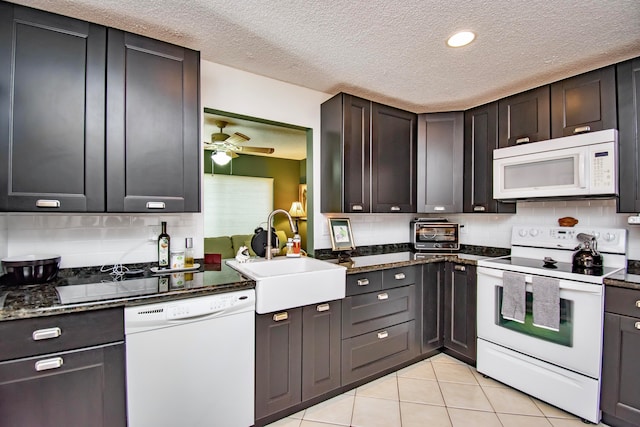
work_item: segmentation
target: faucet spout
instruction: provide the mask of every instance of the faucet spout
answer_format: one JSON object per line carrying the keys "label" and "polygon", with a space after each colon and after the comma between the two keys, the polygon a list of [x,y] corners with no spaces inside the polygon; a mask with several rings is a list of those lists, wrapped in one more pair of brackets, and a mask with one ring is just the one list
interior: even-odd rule
{"label": "faucet spout", "polygon": [[269,260],[272,259],[272,251],[271,253],[272,245],[272,235],[271,231],[273,218],[277,213],[282,213],[286,215],[289,221],[291,230],[295,235],[298,231],[296,225],[293,220],[290,214],[286,210],[282,209],[276,209],[269,214],[267,222],[267,244],[265,250],[265,259]]}

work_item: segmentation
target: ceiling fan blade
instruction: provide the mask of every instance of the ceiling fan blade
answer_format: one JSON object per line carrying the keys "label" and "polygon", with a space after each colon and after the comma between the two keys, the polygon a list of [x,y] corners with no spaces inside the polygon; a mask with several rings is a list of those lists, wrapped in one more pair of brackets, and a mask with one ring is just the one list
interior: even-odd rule
{"label": "ceiling fan blade", "polygon": [[250,138],[242,133],[236,132],[225,140],[225,142],[232,144],[240,144],[246,142],[250,140]]}
{"label": "ceiling fan blade", "polygon": [[240,146],[242,147],[238,147],[238,151],[242,152],[251,153],[249,152],[257,153],[270,154],[274,153],[275,149],[270,147],[260,147]]}
{"label": "ceiling fan blade", "polygon": [[232,159],[240,157],[239,156],[236,152],[232,151],[227,151],[226,154],[232,158]]}

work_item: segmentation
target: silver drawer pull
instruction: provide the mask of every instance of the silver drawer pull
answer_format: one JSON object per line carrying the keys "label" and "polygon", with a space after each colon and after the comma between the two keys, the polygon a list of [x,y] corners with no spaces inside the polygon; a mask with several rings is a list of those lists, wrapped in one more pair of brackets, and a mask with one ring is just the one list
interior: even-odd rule
{"label": "silver drawer pull", "polygon": [[524,143],[528,143],[530,142],[530,138],[528,137],[523,137],[515,140],[515,143],[518,144]]}
{"label": "silver drawer pull", "polygon": [[402,209],[398,206],[393,206],[389,209],[392,211],[399,211]]}
{"label": "silver drawer pull", "polygon": [[394,278],[397,280],[402,280],[406,278],[405,274],[403,273],[399,273],[395,274]]}
{"label": "silver drawer pull", "polygon": [[466,267],[462,265],[455,265],[454,268],[457,271],[464,271],[462,272],[466,271]]}
{"label": "silver drawer pull", "polygon": [[163,202],[147,202],[146,204],[146,208],[149,209],[165,209],[165,203]]}
{"label": "silver drawer pull", "polygon": [[636,329],[640,330],[640,322],[635,322],[635,325],[634,325]]}
{"label": "silver drawer pull", "polygon": [[36,207],[43,208],[60,208],[60,204],[61,205],[59,200],[49,200],[41,199],[36,201]]}
{"label": "silver drawer pull", "polygon": [[388,332],[386,331],[382,331],[384,332],[380,332],[377,334],[378,338],[379,339],[383,339],[388,337]]}
{"label": "silver drawer pull", "polygon": [[352,208],[353,211],[361,211],[363,210],[363,206],[361,205],[353,205]]}
{"label": "silver drawer pull", "polygon": [[324,312],[329,310],[330,309],[330,305],[327,303],[322,304],[317,306],[317,311],[320,312]]}
{"label": "silver drawer pull", "polygon": [[474,212],[484,212],[486,210],[484,206],[474,206],[473,209]]}
{"label": "silver drawer pull", "polygon": [[377,300],[387,300],[388,298],[388,294],[386,293],[381,293],[383,294],[378,294],[377,298],[379,299]]}
{"label": "silver drawer pull", "polygon": [[443,206],[436,206],[432,209],[435,211],[444,211],[447,209]]}
{"label": "silver drawer pull", "polygon": [[357,281],[357,285],[360,286],[365,286],[369,284],[369,279],[358,279]]}
{"label": "silver drawer pull", "polygon": [[35,363],[35,367],[36,371],[41,371],[55,369],[60,368],[63,364],[64,363],[62,358],[61,357],[57,357],[55,358],[42,360],[38,361]]}
{"label": "silver drawer pull", "polygon": [[61,329],[58,327],[52,327],[54,328],[41,329],[37,330],[32,333],[32,337],[34,341],[50,339],[55,338],[61,336]]}
{"label": "silver drawer pull", "polygon": [[276,322],[286,320],[288,319],[288,312],[280,312],[282,313],[277,313],[273,315],[273,320]]}
{"label": "silver drawer pull", "polygon": [[590,132],[591,130],[590,126],[581,126],[583,127],[578,127],[574,129],[573,133],[575,134],[587,132]]}
{"label": "silver drawer pull", "polygon": [[638,308],[640,308],[640,300],[638,300],[635,302],[635,306]]}

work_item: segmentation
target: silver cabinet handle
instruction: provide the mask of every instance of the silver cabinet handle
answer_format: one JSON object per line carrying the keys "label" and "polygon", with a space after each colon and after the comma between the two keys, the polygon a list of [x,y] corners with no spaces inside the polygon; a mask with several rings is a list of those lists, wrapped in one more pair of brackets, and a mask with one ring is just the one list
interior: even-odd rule
{"label": "silver cabinet handle", "polygon": [[149,209],[165,209],[165,203],[163,202],[147,202],[146,204],[146,208]]}
{"label": "silver cabinet handle", "polygon": [[60,356],[55,358],[42,360],[35,362],[35,367],[36,371],[41,371],[55,369],[59,368],[63,365],[64,361]]}
{"label": "silver cabinet handle", "polygon": [[282,313],[277,313],[273,315],[273,321],[277,322],[285,320],[289,319],[288,318],[288,312],[280,312]]}
{"label": "silver cabinet handle", "polygon": [[640,330],[640,322],[635,322],[635,325],[634,325],[636,329]]}
{"label": "silver cabinet handle", "polygon": [[383,339],[388,337],[388,332],[386,331],[382,331],[384,332],[379,332],[377,335],[378,339]]}
{"label": "silver cabinet handle", "polygon": [[444,211],[447,209],[443,206],[436,206],[432,209],[435,211]]}
{"label": "silver cabinet handle", "polygon": [[360,286],[365,286],[369,284],[369,279],[358,279],[357,281],[357,285]]}
{"label": "silver cabinet handle", "polygon": [[395,279],[396,280],[402,280],[406,278],[405,274],[403,273],[397,273],[397,275],[396,273],[394,277]]}
{"label": "silver cabinet handle", "polygon": [[635,302],[635,306],[638,308],[640,308],[640,300],[638,300]]}
{"label": "silver cabinet handle", "polygon": [[363,206],[361,205],[353,205],[352,208],[353,211],[361,211],[363,210]]}
{"label": "silver cabinet handle", "polygon": [[483,206],[474,206],[473,209],[474,212],[483,212],[487,209]]}
{"label": "silver cabinet handle", "polygon": [[327,303],[322,304],[317,306],[317,311],[320,312],[324,312],[329,310],[330,309],[330,305]]}
{"label": "silver cabinet handle", "polygon": [[462,272],[466,271],[466,267],[462,265],[454,265],[454,270],[459,271],[464,271]]}
{"label": "silver cabinet handle", "polygon": [[393,206],[389,209],[392,211],[399,211],[402,209],[398,206]]}
{"label": "silver cabinet handle", "polygon": [[379,299],[377,300],[387,300],[388,298],[388,294],[386,293],[381,293],[383,294],[378,294],[377,298]]}
{"label": "silver cabinet handle", "polygon": [[530,138],[528,137],[523,137],[515,140],[515,143],[518,144],[524,143],[528,143],[530,142]]}
{"label": "silver cabinet handle", "polygon": [[576,134],[586,132],[590,132],[591,130],[590,126],[581,126],[583,127],[578,127],[574,129],[573,133]]}
{"label": "silver cabinet handle", "polygon": [[36,201],[36,207],[43,208],[60,208],[61,205],[59,200],[50,200],[40,199]]}
{"label": "silver cabinet handle", "polygon": [[58,327],[52,327],[54,328],[41,329],[37,330],[32,333],[32,338],[34,341],[50,339],[56,338],[61,336],[61,329]]}

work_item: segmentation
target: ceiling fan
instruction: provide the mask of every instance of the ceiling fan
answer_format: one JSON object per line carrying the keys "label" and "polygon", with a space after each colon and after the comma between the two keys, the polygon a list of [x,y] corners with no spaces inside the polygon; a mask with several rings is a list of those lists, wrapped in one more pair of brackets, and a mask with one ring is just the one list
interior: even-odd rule
{"label": "ceiling fan", "polygon": [[272,154],[276,149],[269,147],[260,147],[239,145],[251,140],[249,137],[239,132],[235,132],[233,135],[229,135],[223,132],[223,130],[229,123],[218,119],[215,123],[220,131],[212,134],[211,135],[211,142],[204,141],[204,149],[214,151],[213,155],[220,155],[226,157],[228,157],[227,162],[232,158],[237,158],[239,153],[251,153]]}

